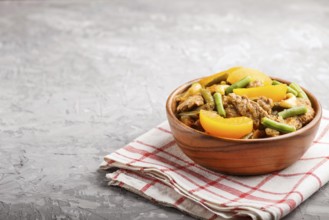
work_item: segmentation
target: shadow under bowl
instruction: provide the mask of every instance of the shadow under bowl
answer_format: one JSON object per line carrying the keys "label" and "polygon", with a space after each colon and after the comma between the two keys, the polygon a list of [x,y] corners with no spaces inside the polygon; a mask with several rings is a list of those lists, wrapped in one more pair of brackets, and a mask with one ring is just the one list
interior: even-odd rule
{"label": "shadow under bowl", "polygon": [[[200,79],[196,79],[180,86],[171,93],[166,102],[166,108],[167,116],[172,133],[179,147],[191,160],[200,165],[211,170],[233,175],[256,175],[265,174],[281,170],[291,165],[302,157],[302,156],[311,145],[316,134],[321,120],[322,112],[321,106],[316,98],[307,90],[303,88],[310,100],[315,111],[315,116],[311,122],[295,132],[273,137],[258,139],[240,139],[220,138],[212,136],[204,132],[189,127],[180,121],[176,115],[176,108],[177,104],[174,98],[177,94],[184,92],[192,83]],[[277,78],[272,78],[284,83],[290,84],[290,82]]]}

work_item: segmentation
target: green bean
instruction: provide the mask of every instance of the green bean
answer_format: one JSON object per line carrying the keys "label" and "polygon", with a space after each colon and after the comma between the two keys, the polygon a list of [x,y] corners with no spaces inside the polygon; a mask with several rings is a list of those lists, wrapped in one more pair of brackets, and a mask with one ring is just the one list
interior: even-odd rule
{"label": "green bean", "polygon": [[282,84],[282,83],[276,80],[272,80],[272,85],[278,85]]}
{"label": "green bean", "polygon": [[211,92],[207,89],[202,88],[201,90],[201,94],[204,99],[209,106],[213,109],[215,104],[214,101],[213,96],[212,98]]}
{"label": "green bean", "polygon": [[292,83],[288,86],[290,87],[297,91],[298,95],[297,93],[297,97],[308,99],[308,96],[306,94],[299,85],[293,82],[294,83]]}
{"label": "green bean", "polygon": [[298,95],[298,92],[292,88],[288,86],[287,87],[287,92],[290,93],[291,93],[296,96]]}
{"label": "green bean", "polygon": [[219,93],[217,92],[213,95],[217,110],[218,114],[223,117],[226,117],[226,113],[224,108],[223,106],[222,95]]}
{"label": "green bean", "polygon": [[[296,96],[298,95],[298,92],[294,89],[289,86],[287,88],[287,92],[290,93],[291,93]],[[282,84],[282,83],[276,80],[273,80],[272,83],[272,85],[278,85]]]}
{"label": "green bean", "polygon": [[290,117],[299,115],[304,114],[307,112],[307,108],[304,106],[296,106],[298,107],[294,107],[287,109],[286,109],[278,113],[278,115],[282,117],[284,119]]}
{"label": "green bean", "polygon": [[234,89],[239,88],[243,88],[247,86],[251,81],[251,77],[249,76],[247,76],[242,79],[234,83],[230,86],[227,89],[226,87],[225,94],[228,95],[230,93],[232,93]]}
{"label": "green bean", "polygon": [[294,126],[290,126],[290,125],[284,123],[280,123],[266,117],[263,117],[261,120],[261,124],[262,124],[266,127],[271,128],[278,131],[283,133],[287,133],[296,131],[296,128]]}

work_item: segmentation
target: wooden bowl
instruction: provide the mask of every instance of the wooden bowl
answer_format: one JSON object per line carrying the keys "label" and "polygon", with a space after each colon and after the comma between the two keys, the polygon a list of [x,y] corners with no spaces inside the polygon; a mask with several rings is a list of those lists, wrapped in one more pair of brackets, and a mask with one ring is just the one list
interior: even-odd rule
{"label": "wooden bowl", "polygon": [[[166,102],[166,111],[171,130],[176,141],[181,150],[192,160],[196,163],[211,170],[233,175],[255,175],[264,174],[284,169],[292,164],[300,158],[311,145],[319,126],[322,114],[321,106],[317,100],[310,92],[303,88],[311,101],[315,112],[315,117],[310,123],[295,132],[275,137],[249,140],[245,139],[218,138],[192,128],[182,123],[175,115],[176,103],[173,97],[183,92],[194,82],[199,81],[196,79],[180,86],[171,93]],[[288,84],[291,82],[276,78],[275,79]]]}

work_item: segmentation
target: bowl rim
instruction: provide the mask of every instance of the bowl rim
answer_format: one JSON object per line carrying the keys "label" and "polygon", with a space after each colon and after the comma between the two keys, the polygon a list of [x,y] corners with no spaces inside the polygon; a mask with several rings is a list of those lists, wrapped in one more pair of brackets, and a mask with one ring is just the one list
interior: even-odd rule
{"label": "bowl rim", "polygon": [[[189,81],[179,86],[171,92],[167,99],[166,104],[167,117],[171,117],[177,125],[178,124],[191,132],[195,132],[201,135],[204,135],[210,138],[229,142],[248,143],[252,143],[267,142],[283,140],[293,136],[297,136],[303,133],[307,130],[315,126],[321,120],[322,116],[322,107],[320,103],[316,97],[308,90],[301,86],[301,87],[310,99],[313,107],[316,111],[315,115],[311,122],[310,122],[305,126],[298,130],[297,131],[281,135],[274,137],[270,137],[258,139],[244,139],[224,138],[213,136],[205,132],[200,131],[190,127],[181,122],[176,116],[171,107],[171,105],[174,100],[175,95],[185,90],[193,83],[199,80],[204,77],[200,77],[202,78],[197,78]],[[277,80],[281,82],[290,85],[291,81],[286,80],[276,77],[268,76],[273,80]]]}

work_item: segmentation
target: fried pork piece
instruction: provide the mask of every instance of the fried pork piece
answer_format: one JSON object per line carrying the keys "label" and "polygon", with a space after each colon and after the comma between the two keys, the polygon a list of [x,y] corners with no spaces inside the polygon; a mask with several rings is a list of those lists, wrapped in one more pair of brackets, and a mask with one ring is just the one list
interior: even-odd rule
{"label": "fried pork piece", "polygon": [[253,133],[251,139],[257,139],[266,137],[266,134],[264,130],[256,129]]}
{"label": "fried pork piece", "polygon": [[202,96],[199,94],[191,96],[190,96],[184,101],[180,102],[177,108],[177,112],[181,112],[189,110],[197,106],[200,106],[204,104],[204,100]]}
{"label": "fried pork piece", "polygon": [[301,128],[308,123],[314,118],[315,114],[315,112],[311,105],[311,103],[308,99],[302,98],[297,98],[296,101],[296,106],[304,106],[307,108],[307,112],[304,114],[297,116],[289,117],[285,119],[279,118],[278,117],[278,121],[294,126],[296,129],[300,129]]}
{"label": "fried pork piece", "polygon": [[311,103],[308,99],[302,98],[297,98],[297,106],[305,106],[307,108],[307,112],[305,114],[298,116],[297,116],[299,121],[304,125],[308,123],[314,118],[315,114],[315,112],[313,108],[312,107]]}
{"label": "fried pork piece", "polygon": [[265,110],[268,114],[272,114],[272,109],[274,105],[274,103],[272,99],[264,97],[263,95],[262,97],[261,97],[256,100],[257,104],[259,104],[259,106]]}
{"label": "fried pork piece", "polygon": [[273,137],[281,135],[280,134],[280,132],[271,128],[266,128],[265,131],[266,135],[270,137]]}
{"label": "fried pork piece", "polygon": [[245,116],[253,119],[253,123],[254,129],[256,129],[260,126],[261,118],[265,117],[269,117],[271,113],[273,105],[273,101],[265,97],[262,97],[255,101],[251,100],[244,96],[240,96],[233,93],[228,94],[230,95],[224,96],[223,102],[224,100],[224,106],[227,116],[228,117],[232,117]]}
{"label": "fried pork piece", "polygon": [[223,103],[224,108],[226,113],[226,117],[229,118],[233,117],[237,117],[241,116],[237,110],[235,106],[235,105],[232,104],[227,97],[228,96],[224,96],[223,99],[224,100]]}
{"label": "fried pork piece", "polygon": [[302,128],[303,124],[302,123],[299,119],[298,117],[300,116],[292,116],[294,117],[289,117],[285,119],[279,120],[277,121],[284,123],[295,127],[296,129],[297,130],[301,128]]}

